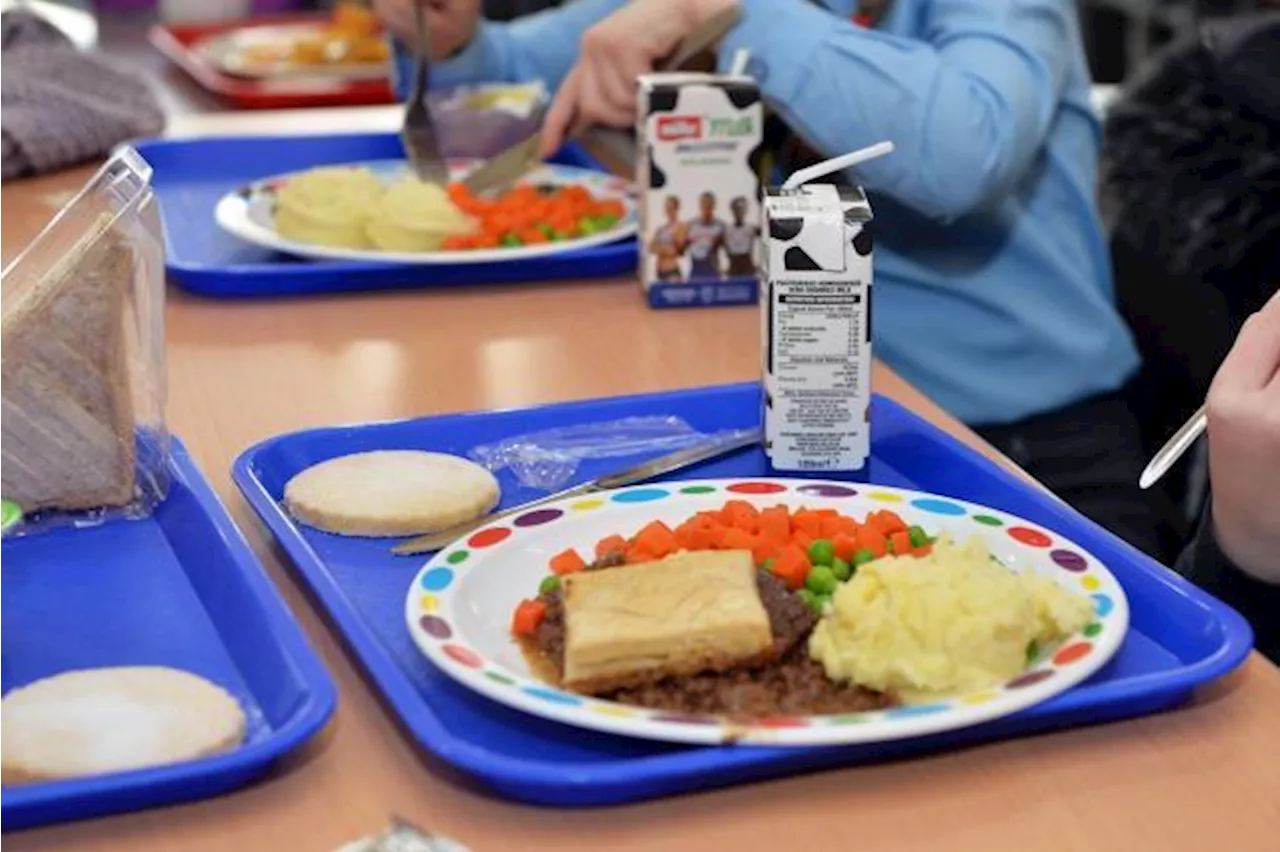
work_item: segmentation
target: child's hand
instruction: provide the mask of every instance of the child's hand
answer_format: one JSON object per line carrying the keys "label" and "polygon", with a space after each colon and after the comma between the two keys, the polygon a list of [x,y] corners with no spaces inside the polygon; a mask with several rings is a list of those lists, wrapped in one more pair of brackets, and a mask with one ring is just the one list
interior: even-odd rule
{"label": "child's hand", "polygon": [[473,38],[481,16],[481,0],[373,0],[372,6],[388,31],[416,51],[418,47],[414,23],[413,3],[423,3],[429,40],[428,56],[433,62],[446,59],[468,44]]}
{"label": "child's hand", "polygon": [[1243,570],[1265,582],[1280,583],[1280,293],[1276,294],[1246,325],[1217,373],[1208,396],[1208,431],[1214,529],[1224,553]]}
{"label": "child's hand", "polygon": [[682,39],[704,21],[724,10],[737,5],[737,0],[634,0],[588,30],[583,36],[578,61],[560,86],[544,122],[542,156],[551,156],[575,129],[593,125],[623,127],[635,121],[637,77],[653,70],[657,62],[674,52]]}

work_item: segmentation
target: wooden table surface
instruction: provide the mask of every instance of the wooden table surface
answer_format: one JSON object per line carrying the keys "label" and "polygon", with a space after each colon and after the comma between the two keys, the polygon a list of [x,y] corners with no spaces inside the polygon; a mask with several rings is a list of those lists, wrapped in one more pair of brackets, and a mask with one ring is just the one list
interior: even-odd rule
{"label": "wooden table surface", "polygon": [[[259,302],[205,302],[171,288],[168,312],[170,421],[214,484],[331,669],[342,699],[328,730],[260,783],[215,800],[7,835],[11,852],[163,850],[326,850],[382,827],[395,812],[477,849],[663,849],[1068,850],[1275,849],[1280,831],[1280,672],[1255,655],[1240,672],[1203,690],[1190,706],[1157,717],[1000,743],[885,765],[843,769],[629,806],[580,811],[538,809],[500,801],[473,789],[442,765],[420,757],[293,581],[279,553],[229,481],[228,465],[245,446],[280,432],[321,425],[523,405],[744,380],[757,376],[757,318],[752,308],[655,312],[645,307],[632,280],[613,280]],[[82,169],[5,185],[0,252],[9,260],[90,172]],[[260,132],[385,126],[385,110],[205,117],[177,120],[174,132]],[[876,369],[875,387],[989,453],[977,438],[883,368]]]}

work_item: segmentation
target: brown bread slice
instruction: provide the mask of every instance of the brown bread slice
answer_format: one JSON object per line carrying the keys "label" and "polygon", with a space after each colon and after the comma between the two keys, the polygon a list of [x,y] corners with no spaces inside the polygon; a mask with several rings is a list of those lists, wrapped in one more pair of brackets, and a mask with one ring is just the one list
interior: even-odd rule
{"label": "brown bread slice", "polygon": [[133,274],[133,256],[128,242],[115,231],[92,230],[51,273],[4,300],[0,352],[2,379],[2,494],[28,511],[49,508],[72,510],[125,505],[135,497],[135,418],[130,394],[125,316]]}

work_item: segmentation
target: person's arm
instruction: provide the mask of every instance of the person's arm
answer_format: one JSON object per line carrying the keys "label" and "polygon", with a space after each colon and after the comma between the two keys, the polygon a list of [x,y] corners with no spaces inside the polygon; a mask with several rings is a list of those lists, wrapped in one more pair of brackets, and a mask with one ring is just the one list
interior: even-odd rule
{"label": "person's arm", "polygon": [[743,20],[726,38],[719,52],[720,69],[726,71],[738,49],[750,50],[755,75],[768,102],[810,144],[831,156],[888,139],[896,145],[896,153],[858,167],[862,182],[922,212],[944,219],[958,218],[999,194],[1028,169],[1044,142],[1078,46],[1075,3],[1070,0],[937,0],[924,6],[923,40],[903,38],[859,27],[803,0],[742,0]]}
{"label": "person's arm", "polygon": [[[553,92],[577,59],[579,43],[584,30],[625,4],[626,0],[572,0],[564,5],[508,22],[481,21],[472,40],[457,54],[446,61],[434,63],[431,68],[431,88],[448,88],[462,84],[486,82],[514,83],[540,80]],[[397,89],[401,99],[406,96],[413,65],[413,55],[401,46],[397,46]]]}

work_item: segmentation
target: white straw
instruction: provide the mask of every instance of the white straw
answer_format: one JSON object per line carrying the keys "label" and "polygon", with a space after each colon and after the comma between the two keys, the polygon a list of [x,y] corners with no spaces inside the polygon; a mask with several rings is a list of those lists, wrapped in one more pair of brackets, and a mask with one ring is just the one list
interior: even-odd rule
{"label": "white straw", "polygon": [[792,189],[819,177],[851,167],[892,152],[895,145],[889,141],[883,141],[861,149],[823,161],[796,171],[787,178],[782,185],[782,189]]}
{"label": "white straw", "polygon": [[735,52],[729,72],[730,76],[745,76],[750,58],[750,50],[745,48],[740,48]]}

